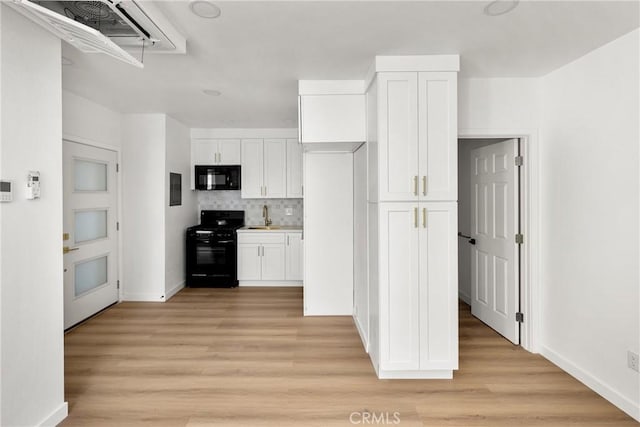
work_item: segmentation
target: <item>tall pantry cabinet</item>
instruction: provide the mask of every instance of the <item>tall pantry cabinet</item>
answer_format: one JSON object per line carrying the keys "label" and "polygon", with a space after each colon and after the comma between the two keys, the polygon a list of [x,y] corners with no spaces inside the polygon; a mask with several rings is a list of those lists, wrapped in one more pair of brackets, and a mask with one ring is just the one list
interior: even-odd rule
{"label": "tall pantry cabinet", "polygon": [[380,378],[450,378],[458,365],[457,260],[457,74],[460,59],[454,55],[419,57],[377,57],[372,78],[367,90],[368,233],[369,297],[369,353]]}

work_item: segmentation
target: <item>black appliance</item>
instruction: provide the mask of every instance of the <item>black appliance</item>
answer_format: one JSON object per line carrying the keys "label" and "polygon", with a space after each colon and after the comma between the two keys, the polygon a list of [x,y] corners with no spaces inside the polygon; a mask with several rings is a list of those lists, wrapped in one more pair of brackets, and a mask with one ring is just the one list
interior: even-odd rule
{"label": "black appliance", "polygon": [[237,235],[236,230],[244,226],[244,211],[208,210],[203,210],[200,215],[201,219],[200,225],[188,228],[186,234],[186,287],[233,287],[238,286],[237,273]]}
{"label": "black appliance", "polygon": [[241,190],[241,166],[237,165],[223,166],[209,166],[195,165],[195,186],[196,190]]}

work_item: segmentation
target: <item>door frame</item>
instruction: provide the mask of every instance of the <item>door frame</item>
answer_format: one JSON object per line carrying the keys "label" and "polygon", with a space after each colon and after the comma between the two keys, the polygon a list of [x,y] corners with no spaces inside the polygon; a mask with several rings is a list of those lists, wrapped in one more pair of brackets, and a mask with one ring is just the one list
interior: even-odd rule
{"label": "door frame", "polygon": [[119,170],[116,174],[117,206],[116,212],[119,229],[117,232],[117,247],[118,251],[117,262],[117,275],[116,279],[120,284],[118,291],[118,302],[122,302],[124,291],[124,284],[122,278],[123,254],[123,240],[121,237],[121,233],[123,224],[122,219],[122,182],[121,175],[122,171],[121,167],[122,163],[121,158],[122,157],[121,148],[111,145],[76,136],[75,135],[63,134],[62,137],[62,142],[66,141],[78,144],[89,146],[96,148],[112,151],[116,153],[117,162]]}
{"label": "door frame", "polygon": [[541,327],[540,286],[540,209],[539,184],[540,174],[538,129],[459,129],[458,134],[458,139],[489,139],[493,138],[510,139],[515,138],[520,139],[520,152],[523,157],[523,163],[520,177],[521,217],[521,231],[524,236],[524,241],[521,248],[520,289],[520,305],[524,318],[520,331],[520,341],[523,348],[532,353],[539,353],[540,346],[539,341]]}

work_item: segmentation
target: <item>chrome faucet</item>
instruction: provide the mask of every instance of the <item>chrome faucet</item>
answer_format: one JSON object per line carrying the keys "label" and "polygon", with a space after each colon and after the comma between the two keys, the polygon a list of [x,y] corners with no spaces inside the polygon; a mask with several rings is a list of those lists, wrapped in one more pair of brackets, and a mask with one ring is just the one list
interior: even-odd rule
{"label": "chrome faucet", "polygon": [[271,225],[272,224],[272,220],[269,217],[269,213],[268,206],[265,204],[263,207],[263,211],[262,215],[264,219],[264,223],[267,227]]}

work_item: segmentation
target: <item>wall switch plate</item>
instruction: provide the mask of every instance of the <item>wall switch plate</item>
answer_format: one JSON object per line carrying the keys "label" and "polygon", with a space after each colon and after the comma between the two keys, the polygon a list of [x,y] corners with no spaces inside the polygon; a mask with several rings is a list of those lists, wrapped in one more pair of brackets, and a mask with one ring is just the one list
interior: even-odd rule
{"label": "wall switch plate", "polygon": [[639,356],[638,354],[631,351],[628,351],[628,367],[633,370],[637,372],[639,371]]}
{"label": "wall switch plate", "polygon": [[290,208],[285,208],[285,215],[288,216],[292,216],[293,214],[293,208],[292,208],[288,207]]}

